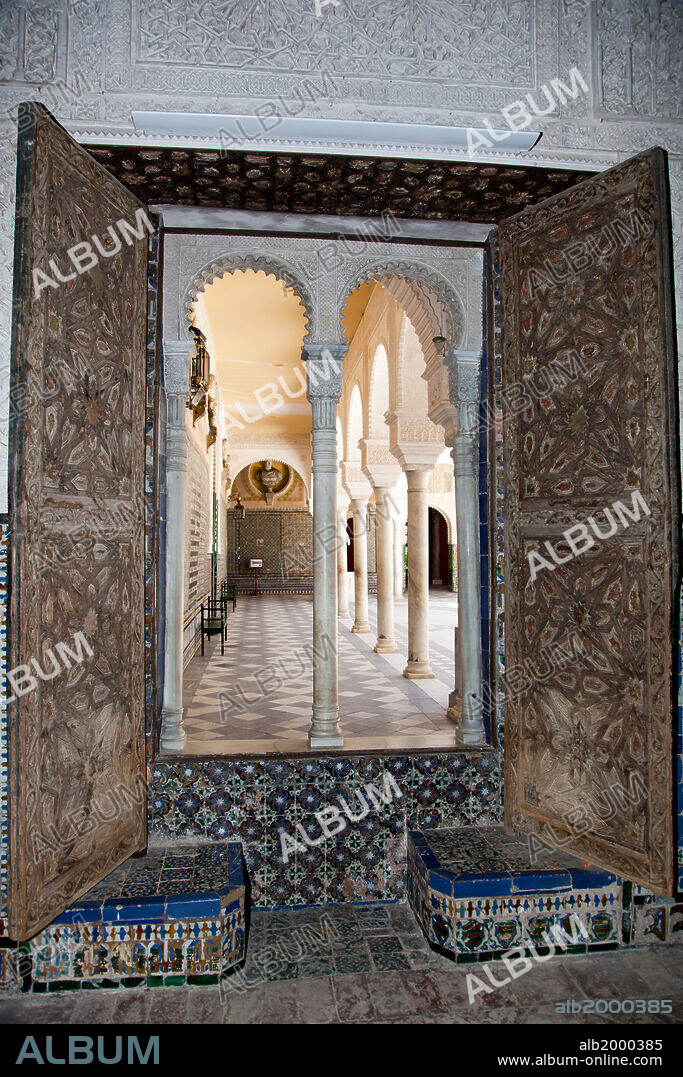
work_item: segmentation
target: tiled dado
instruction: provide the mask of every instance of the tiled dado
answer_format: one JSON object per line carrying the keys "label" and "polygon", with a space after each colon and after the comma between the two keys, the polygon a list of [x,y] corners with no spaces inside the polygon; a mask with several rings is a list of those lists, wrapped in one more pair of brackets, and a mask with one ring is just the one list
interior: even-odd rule
{"label": "tiled dado", "polygon": [[[214,841],[233,840],[242,842],[252,887],[252,902],[258,907],[404,899],[406,876],[406,829],[437,826],[492,825],[501,820],[500,766],[496,752],[465,754],[456,752],[383,756],[376,755],[235,760],[193,760],[181,763],[159,762],[153,767],[150,837],[155,841],[192,835]],[[337,804],[345,824],[338,832],[314,845],[306,844],[297,826],[301,826],[312,843],[322,836],[315,813]],[[369,783],[386,792],[387,802],[375,807],[365,797],[364,786]],[[297,838],[303,847],[284,860],[280,833]],[[384,783],[389,774],[400,791],[400,796]],[[348,813],[341,807],[340,800],[350,809]]]}
{"label": "tiled dado", "polygon": [[150,987],[189,984],[215,984],[246,957],[247,899],[248,884],[244,874],[241,848],[238,843],[178,844],[126,861],[31,940],[17,948],[0,950],[0,971],[4,987],[39,992],[81,988],[135,986]]}

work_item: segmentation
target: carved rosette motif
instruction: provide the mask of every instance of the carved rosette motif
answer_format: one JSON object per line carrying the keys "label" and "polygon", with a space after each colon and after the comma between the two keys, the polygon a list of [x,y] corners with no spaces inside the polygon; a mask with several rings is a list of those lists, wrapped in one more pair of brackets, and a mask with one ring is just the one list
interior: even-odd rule
{"label": "carved rosette motif", "polygon": [[[504,387],[542,373],[550,361],[580,359],[584,370],[560,379],[550,393],[505,418],[506,675],[506,815],[512,828],[539,833],[550,843],[566,839],[572,849],[662,894],[672,892],[671,778],[672,580],[676,559],[677,480],[671,463],[674,405],[664,161],[660,151],[650,151],[509,221],[501,231]],[[611,530],[602,510],[618,500],[630,507],[632,491],[639,490],[651,513],[553,570],[541,568],[532,581],[528,554],[550,542],[561,560],[571,552],[561,532],[593,516],[602,533]],[[564,645],[574,637],[578,654],[519,693],[510,692],[511,669],[543,669],[542,648]],[[600,255],[583,271],[567,272],[569,251],[585,250],[585,239],[601,235]],[[588,804],[600,805],[580,837],[570,819],[586,818]],[[567,279],[529,289],[529,279],[550,278],[548,266]],[[624,808],[615,814],[608,806],[621,789]],[[629,800],[635,775],[645,784]]]}

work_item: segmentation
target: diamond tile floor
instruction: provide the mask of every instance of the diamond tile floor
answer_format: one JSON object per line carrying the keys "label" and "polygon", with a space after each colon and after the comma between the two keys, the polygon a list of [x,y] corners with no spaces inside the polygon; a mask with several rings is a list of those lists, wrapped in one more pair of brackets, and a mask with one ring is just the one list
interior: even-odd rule
{"label": "diamond tile floor", "polygon": [[[555,959],[533,967],[523,978],[468,1001],[467,973],[481,971],[481,966],[457,965],[430,951],[407,905],[374,904],[253,912],[248,960],[240,978],[232,977],[219,987],[189,987],[73,992],[49,996],[13,996],[0,1001],[0,1024],[158,1023],[171,1024],[409,1024],[520,1024],[551,1023],[592,1024],[679,1023],[683,1001],[683,980],[681,976],[681,946],[666,946]],[[558,1016],[556,1005],[570,999],[672,999],[673,1014],[596,1014]]]}
{"label": "diamond tile floor", "polygon": [[[219,640],[212,640],[204,655],[190,661],[184,676],[185,754],[227,754],[253,751],[306,752],[312,700],[312,599],[308,596],[240,596],[236,610],[229,615],[227,645],[221,657]],[[339,618],[339,704],[346,749],[370,749],[423,747],[453,748],[456,729],[446,716],[448,696],[454,684],[453,629],[457,619],[456,595],[435,589],[430,596],[430,642],[434,679],[411,682],[401,675],[407,659],[407,598],[394,600],[398,654],[377,656],[372,649],[376,639],[376,596],[370,596],[371,634],[352,634],[353,618]]]}

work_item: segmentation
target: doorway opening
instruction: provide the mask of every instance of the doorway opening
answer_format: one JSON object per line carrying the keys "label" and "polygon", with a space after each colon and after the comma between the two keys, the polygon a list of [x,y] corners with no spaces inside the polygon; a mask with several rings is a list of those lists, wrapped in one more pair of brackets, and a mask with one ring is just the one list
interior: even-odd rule
{"label": "doorway opening", "polygon": [[450,541],[449,534],[449,524],[445,515],[437,509],[430,505],[429,512],[429,553],[430,575],[430,588],[446,589],[453,592],[457,592],[457,558],[455,544]]}
{"label": "doorway opening", "polygon": [[[223,655],[214,640],[199,654],[197,609],[184,609],[186,667],[183,671],[184,754],[306,751],[312,699],[312,628],[315,546],[310,404],[306,399],[306,370],[300,358],[317,314],[306,286],[289,271],[292,255],[305,245],[292,238],[274,260],[225,255],[198,273],[183,309],[187,323],[205,339],[211,373],[207,417],[186,417],[188,439],[198,461],[210,415],[218,416],[212,490],[218,491],[215,527],[218,562],[212,585],[236,596],[236,607],[228,610],[228,642]],[[433,499],[453,501],[453,470],[443,430],[430,419],[425,371],[443,332],[465,333],[467,317],[457,287],[428,272],[424,280],[388,273],[376,253],[368,269],[349,256],[346,242],[347,279],[338,292],[338,324],[346,346],[336,428],[339,522],[338,624],[335,642],[340,716],[346,750],[371,749],[382,746],[448,749],[455,733],[448,709],[454,683],[452,632],[457,622],[457,601],[446,584],[426,619],[420,653],[415,653],[413,594],[405,581],[412,553],[410,519],[428,532],[437,524],[439,569],[448,581],[448,515],[411,501],[410,485],[418,466]],[[196,598],[209,581],[195,537],[210,506],[198,462],[188,476],[186,566]],[[446,247],[465,294],[468,274],[482,276],[482,253],[472,248]],[[471,337],[481,340],[481,308],[469,312]],[[430,583],[430,539],[422,548],[421,575]],[[176,250],[166,250],[167,264],[189,240],[174,237]],[[443,552],[439,520],[447,528]],[[236,245],[238,236],[212,242]],[[429,665],[429,637],[433,643],[433,662]],[[425,252],[434,263],[436,247]]]}

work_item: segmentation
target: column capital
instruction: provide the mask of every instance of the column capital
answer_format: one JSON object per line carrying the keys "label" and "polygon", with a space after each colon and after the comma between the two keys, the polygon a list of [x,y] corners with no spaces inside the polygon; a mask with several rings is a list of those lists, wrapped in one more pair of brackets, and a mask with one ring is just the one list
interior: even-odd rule
{"label": "column capital", "polygon": [[189,389],[190,366],[192,347],[189,341],[171,339],[163,341],[164,375],[164,387],[166,395],[166,466],[168,472],[184,472],[187,466],[186,405]]}
{"label": "column capital", "polygon": [[467,351],[460,349],[454,349],[448,360],[450,379],[450,402],[457,406],[468,405],[478,405],[480,401],[480,353],[475,351]]}
{"label": "column capital", "polygon": [[368,500],[371,494],[371,487],[366,477],[361,469],[360,462],[353,462],[343,461],[341,464],[341,480],[343,488],[352,500]]}
{"label": "column capital", "polygon": [[408,491],[409,493],[416,492],[428,492],[429,482],[433,468],[429,467],[413,467],[405,469]]}
{"label": "column capital", "polygon": [[410,411],[402,409],[395,412],[388,412],[385,417],[389,430],[389,440],[390,450],[404,471],[418,467],[433,468],[445,447],[444,430],[436,424],[422,411]]}
{"label": "column capital", "polygon": [[186,398],[189,392],[190,368],[190,360],[193,348],[190,341],[173,339],[164,339],[163,344],[164,370],[164,386],[167,395],[176,395],[183,394]]}
{"label": "column capital", "polygon": [[[314,425],[316,425],[316,406],[319,401],[333,402],[335,407],[342,394],[343,360],[347,352],[346,345],[325,345],[311,344],[303,348],[302,357],[306,364],[307,382],[307,398],[313,407],[314,417]],[[322,425],[327,425],[329,408],[321,410]]]}
{"label": "column capital", "polygon": [[395,462],[393,465],[383,465],[375,464],[363,469],[371,484],[375,494],[380,490],[384,490],[389,491],[394,487],[400,476],[401,470]]}
{"label": "column capital", "polygon": [[379,439],[361,439],[359,443],[361,451],[361,469],[374,488],[383,487],[392,488],[399,479],[401,473],[399,465],[385,442]]}
{"label": "column capital", "polygon": [[448,440],[463,430],[469,430],[476,426],[475,416],[480,400],[480,352],[454,348],[449,354],[439,353],[428,362],[422,376],[428,381],[428,413],[431,420],[444,428]]}

